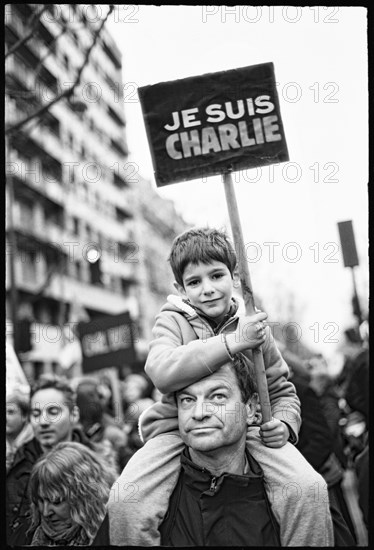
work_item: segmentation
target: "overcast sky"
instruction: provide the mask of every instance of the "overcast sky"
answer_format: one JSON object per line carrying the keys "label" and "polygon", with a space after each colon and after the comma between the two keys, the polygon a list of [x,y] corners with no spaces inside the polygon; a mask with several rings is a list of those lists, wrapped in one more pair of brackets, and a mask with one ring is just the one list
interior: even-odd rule
{"label": "overcast sky", "polygon": [[[272,61],[274,65],[281,111],[290,158],[289,163],[237,173],[234,179],[245,242],[254,244],[247,248],[254,291],[259,293],[271,321],[287,305],[290,292],[295,296],[295,319],[306,342],[328,356],[332,355],[343,339],[342,331],[354,321],[351,308],[352,282],[351,270],[343,266],[337,222],[352,219],[360,262],[356,274],[363,310],[367,309],[368,283],[368,204],[367,197],[368,167],[367,14],[364,7],[336,7],[164,6],[118,6],[107,25],[123,54],[124,102],[131,161],[138,163],[140,173],[154,181],[152,164],[141,111],[136,91],[139,86]],[[196,180],[159,188],[159,194],[175,201],[177,208],[192,225],[229,226],[223,185],[219,177],[211,177],[205,183]]]}

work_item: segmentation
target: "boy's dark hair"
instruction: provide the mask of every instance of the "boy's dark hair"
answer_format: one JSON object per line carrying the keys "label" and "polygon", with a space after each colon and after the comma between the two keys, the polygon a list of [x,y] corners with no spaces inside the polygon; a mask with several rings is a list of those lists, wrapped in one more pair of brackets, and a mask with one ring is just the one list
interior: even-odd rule
{"label": "boy's dark hair", "polygon": [[189,263],[196,264],[200,262],[207,264],[213,261],[218,261],[223,263],[227,266],[232,276],[237,263],[236,254],[232,244],[225,233],[216,229],[208,228],[197,228],[188,230],[178,236],[174,239],[169,257],[169,260],[176,282],[183,287],[183,275],[186,267]]}
{"label": "boy's dark hair", "polygon": [[59,391],[63,394],[65,398],[65,402],[70,411],[76,406],[76,395],[67,378],[63,377],[53,374],[44,374],[39,377],[36,383],[32,386],[30,394],[30,399],[37,391],[45,389],[54,389]]}
{"label": "boy's dark hair", "polygon": [[247,403],[250,398],[257,392],[257,387],[256,378],[255,374],[254,367],[244,355],[240,353],[236,353],[234,357],[234,361],[230,365],[235,373],[241,395],[243,403]]}

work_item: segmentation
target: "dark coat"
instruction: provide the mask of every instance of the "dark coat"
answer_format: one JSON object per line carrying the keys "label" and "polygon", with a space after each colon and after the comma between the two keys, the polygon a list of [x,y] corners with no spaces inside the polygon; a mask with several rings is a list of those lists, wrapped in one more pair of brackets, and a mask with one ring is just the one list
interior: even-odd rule
{"label": "dark coat", "polygon": [[181,473],[170,500],[167,514],[160,528],[162,545],[173,546],[279,546],[279,527],[273,515],[265,489],[262,469],[248,452],[249,472],[243,475],[237,475],[225,473],[218,477],[213,476],[209,471],[194,464],[190,459],[186,447],[181,456]]}
{"label": "dark coat", "polygon": [[346,389],[346,393],[345,397],[348,404],[352,409],[360,412],[364,417],[368,428],[369,426],[369,349],[365,349],[358,354],[354,361],[354,365],[350,379]]}
{"label": "dark coat", "polygon": [[299,440],[296,447],[312,466],[318,471],[328,458],[333,450],[333,440],[332,435],[324,414],[322,405],[317,395],[307,382],[297,376],[293,376],[292,381],[295,386],[301,405],[302,424],[299,435]]}
{"label": "dark coat", "polygon": [[[17,451],[12,468],[9,471],[6,478],[6,540],[8,545],[19,545],[28,544],[30,538],[25,534],[30,524],[30,501],[28,493],[29,478],[33,467],[36,462],[42,455],[43,451],[37,439],[34,438],[24,445]],[[72,440],[83,444],[91,448],[94,448],[92,444],[84,435],[81,430],[74,428],[72,436]]]}
{"label": "dark coat", "polygon": [[6,478],[6,539],[8,544],[22,544],[25,533],[29,525],[30,502],[28,496],[28,483],[32,468],[38,459],[43,453],[42,449],[37,439],[33,439],[21,447],[16,453],[13,465]]}

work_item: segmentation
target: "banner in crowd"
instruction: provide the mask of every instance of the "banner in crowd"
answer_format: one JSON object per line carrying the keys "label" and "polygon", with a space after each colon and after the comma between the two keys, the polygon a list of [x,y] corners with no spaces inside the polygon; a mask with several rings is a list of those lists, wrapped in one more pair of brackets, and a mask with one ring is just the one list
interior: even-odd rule
{"label": "banner in crowd", "polygon": [[82,369],[85,374],[99,369],[116,366],[120,367],[126,364],[130,364],[137,359],[134,345],[136,330],[128,312],[125,312],[117,315],[110,315],[93,320],[89,322],[80,322],[77,327],[82,349]]}
{"label": "banner in crowd", "polygon": [[285,136],[280,111],[275,79],[273,62],[256,65],[140,87],[138,91],[150,147],[157,186],[162,186],[174,183],[223,173],[228,170],[236,170],[247,169],[289,160]]}

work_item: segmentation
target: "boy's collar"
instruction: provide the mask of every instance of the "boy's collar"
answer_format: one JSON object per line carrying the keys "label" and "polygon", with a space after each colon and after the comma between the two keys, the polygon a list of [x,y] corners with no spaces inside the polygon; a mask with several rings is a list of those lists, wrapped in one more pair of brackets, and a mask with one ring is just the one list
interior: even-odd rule
{"label": "boy's collar", "polygon": [[239,305],[235,298],[232,296],[230,308],[228,312],[224,317],[222,321],[218,323],[213,319],[205,314],[198,308],[189,303],[190,308],[191,306],[198,314],[198,315],[208,321],[208,322],[213,329],[215,331],[219,330],[227,321],[230,318],[235,315],[238,309]]}

